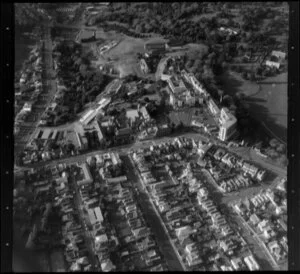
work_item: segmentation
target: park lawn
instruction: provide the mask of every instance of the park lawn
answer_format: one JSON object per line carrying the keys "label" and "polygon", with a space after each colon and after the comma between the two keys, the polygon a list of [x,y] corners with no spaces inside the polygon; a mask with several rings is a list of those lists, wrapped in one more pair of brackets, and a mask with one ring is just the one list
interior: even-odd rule
{"label": "park lawn", "polygon": [[52,271],[55,272],[65,272],[66,270],[66,266],[63,253],[63,250],[55,250],[57,251],[53,251],[50,256],[51,257],[51,261]]}
{"label": "park lawn", "polygon": [[221,82],[221,87],[225,93],[232,96],[239,92],[243,93],[246,97],[244,103],[252,117],[265,124],[265,127],[276,136],[282,140],[286,141],[287,135],[286,128],[287,130],[287,73],[283,73],[273,77],[269,77],[258,84],[244,79],[237,73],[233,72],[228,72],[218,77]]}
{"label": "park lawn", "polygon": [[114,60],[118,60],[117,61],[113,63],[115,67],[120,73],[120,77],[123,77],[130,74],[138,74],[139,76],[139,67],[138,63],[137,56],[136,56],[138,52],[144,52],[144,43],[143,39],[137,39],[129,37],[123,36],[123,38],[121,42],[115,47],[111,49],[111,50],[104,54],[105,57],[109,57]]}
{"label": "park lawn", "polygon": [[183,125],[189,127],[191,124],[192,119],[195,112],[195,109],[191,108],[186,110],[180,111],[172,111],[169,115],[169,117],[171,121],[171,123],[174,123],[176,127],[177,126],[180,125],[181,121],[183,124]]}
{"label": "park lawn", "polygon": [[287,73],[283,73],[276,76],[267,78],[261,82],[261,91],[253,97],[261,100],[257,102],[258,105],[263,106],[268,110],[269,116],[273,119],[275,123],[286,129],[287,127]]}
{"label": "park lawn", "polygon": [[259,88],[260,87],[256,84],[258,83],[253,82],[243,79],[241,75],[235,72],[231,71],[227,71],[221,75],[216,77],[216,79],[220,81],[220,85],[226,94],[233,96],[238,93],[242,93],[246,96],[252,96],[258,92]]}

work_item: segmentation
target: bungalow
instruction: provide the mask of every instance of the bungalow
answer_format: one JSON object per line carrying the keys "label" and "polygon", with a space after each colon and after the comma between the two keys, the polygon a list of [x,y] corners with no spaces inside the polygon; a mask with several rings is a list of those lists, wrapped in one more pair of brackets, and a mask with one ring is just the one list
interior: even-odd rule
{"label": "bungalow", "polygon": [[248,256],[244,258],[244,262],[245,262],[247,266],[250,271],[255,271],[260,269],[259,265],[258,264],[254,258],[253,255],[249,255],[251,256]]}
{"label": "bungalow", "polygon": [[115,270],[116,268],[114,264],[112,263],[110,259],[108,259],[106,260],[101,262],[101,268],[103,272],[110,272]]}
{"label": "bungalow", "polygon": [[151,42],[144,44],[145,51],[154,51],[165,52],[166,48],[166,44],[165,42],[155,43],[149,43]]}
{"label": "bungalow", "polygon": [[138,228],[133,230],[132,232],[135,238],[136,236],[136,238],[148,236],[150,233],[150,231],[148,227],[143,226],[143,227]]}
{"label": "bungalow", "polygon": [[260,218],[255,214],[252,214],[250,217],[250,219],[251,223],[255,226],[260,222]]}
{"label": "bungalow", "polygon": [[106,182],[109,184],[113,183],[117,183],[126,182],[127,181],[127,177],[125,176],[120,176],[118,177],[110,178],[106,178]]}
{"label": "bungalow", "polygon": [[278,62],[276,62],[268,60],[266,62],[266,66],[273,68],[274,67],[277,69],[279,69],[281,64]]}
{"label": "bungalow", "polygon": [[275,56],[276,57],[280,60],[284,60],[286,57],[286,53],[279,51],[277,51],[273,50],[271,54],[271,56]]}

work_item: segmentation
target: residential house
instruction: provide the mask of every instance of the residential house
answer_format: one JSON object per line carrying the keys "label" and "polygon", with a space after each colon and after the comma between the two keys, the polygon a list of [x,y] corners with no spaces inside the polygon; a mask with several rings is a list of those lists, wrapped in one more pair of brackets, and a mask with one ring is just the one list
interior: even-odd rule
{"label": "residential house", "polygon": [[244,258],[244,262],[245,262],[247,266],[250,271],[255,271],[260,269],[260,268],[257,262],[254,258],[253,255],[249,255],[251,256],[248,256]]}

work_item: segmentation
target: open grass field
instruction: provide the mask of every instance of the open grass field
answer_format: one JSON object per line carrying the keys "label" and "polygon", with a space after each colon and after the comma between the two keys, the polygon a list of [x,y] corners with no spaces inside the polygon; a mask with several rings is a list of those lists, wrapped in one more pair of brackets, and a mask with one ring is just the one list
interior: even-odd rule
{"label": "open grass field", "polygon": [[286,142],[287,136],[287,73],[280,74],[274,77],[269,77],[259,83],[244,80],[239,74],[230,72],[218,77],[221,82],[221,86],[225,93],[233,96],[234,95],[239,92],[244,93],[246,97],[244,101],[245,105],[253,117],[264,123],[266,129],[271,132],[280,139]]}
{"label": "open grass field", "polygon": [[221,83],[221,86],[225,93],[231,96],[233,96],[238,93],[242,93],[246,96],[252,96],[255,94],[259,91],[259,87],[255,82],[247,81],[249,80],[244,80],[241,75],[235,72],[230,71],[226,71],[225,73],[217,77],[217,81],[218,79]]}
{"label": "open grass field", "polygon": [[63,251],[61,250],[57,250],[52,252],[50,257],[51,259],[51,264],[53,273],[54,272],[65,272],[66,270],[66,268],[64,258]]}
{"label": "open grass field", "polygon": [[268,78],[260,82],[260,91],[250,98],[249,97],[246,101],[249,106],[250,111],[253,116],[254,117],[264,122],[266,128],[273,132],[277,136],[285,141],[286,141],[287,137],[287,72],[273,77]]}
{"label": "open grass field", "polygon": [[194,114],[195,110],[196,109],[191,108],[183,111],[172,111],[169,115],[169,117],[171,121],[171,123],[174,123],[176,127],[177,126],[182,122],[184,126],[190,126],[191,124],[192,118]]}

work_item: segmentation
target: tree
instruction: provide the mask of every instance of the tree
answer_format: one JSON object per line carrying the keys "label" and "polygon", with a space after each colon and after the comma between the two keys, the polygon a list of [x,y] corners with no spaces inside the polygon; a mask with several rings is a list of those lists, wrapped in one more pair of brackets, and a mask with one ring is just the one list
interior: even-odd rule
{"label": "tree", "polygon": [[277,160],[279,164],[283,166],[287,166],[288,162],[288,160],[286,156],[287,155],[281,155]]}
{"label": "tree", "polygon": [[76,115],[79,111],[80,113],[80,111],[82,107],[82,105],[78,102],[76,102],[74,106],[74,115]]}
{"label": "tree", "polygon": [[58,147],[58,146],[54,140],[50,140],[49,142],[48,140],[46,147],[46,151],[50,151],[54,149],[57,149]]}
{"label": "tree", "polygon": [[276,148],[277,152],[281,153],[285,153],[286,151],[286,146],[283,144],[278,144]]}
{"label": "tree", "polygon": [[272,148],[276,148],[279,144],[279,142],[275,139],[271,139],[269,143],[269,144]]}
{"label": "tree", "polygon": [[220,89],[218,89],[218,95],[220,99],[220,103],[222,103],[223,99],[224,91]]}
{"label": "tree", "polygon": [[223,96],[223,101],[222,99],[223,105],[228,107],[233,104],[233,98],[231,96],[226,94],[226,95]]}
{"label": "tree", "polygon": [[273,158],[273,159],[278,157],[279,156],[277,151],[273,148],[270,148],[266,150],[266,154],[271,158]]}
{"label": "tree", "polygon": [[135,28],[135,31],[138,33],[144,33],[145,31],[144,24],[142,23],[138,23]]}

